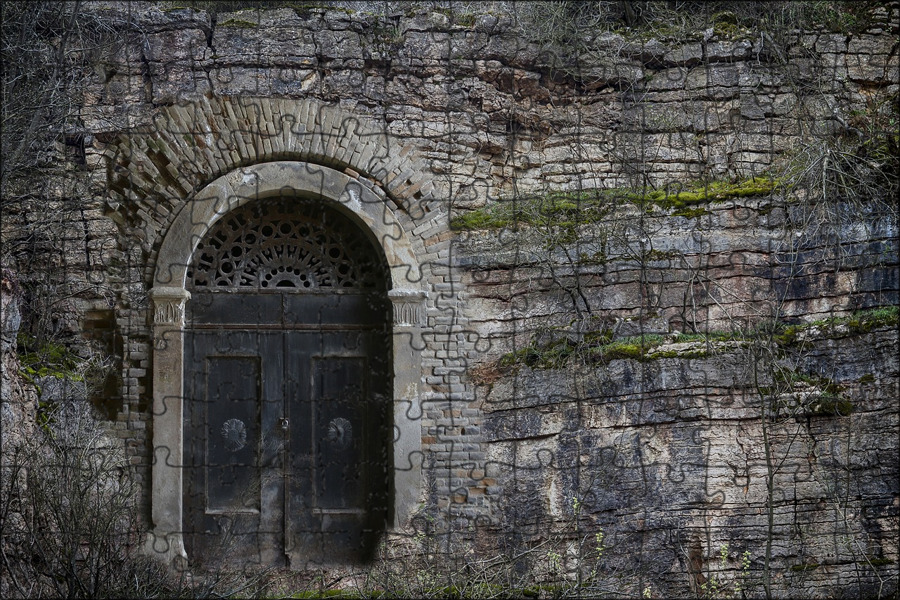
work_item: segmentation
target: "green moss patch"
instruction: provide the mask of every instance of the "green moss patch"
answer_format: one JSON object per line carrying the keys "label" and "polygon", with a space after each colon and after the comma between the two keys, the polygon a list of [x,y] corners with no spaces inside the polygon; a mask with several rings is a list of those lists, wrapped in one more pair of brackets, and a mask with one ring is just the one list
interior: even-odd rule
{"label": "green moss patch", "polygon": [[[269,10],[283,8],[291,8],[299,17],[307,17],[314,9],[333,10],[339,10],[345,12],[353,12],[352,10],[341,7],[333,7],[327,2],[312,0],[268,0],[264,2],[257,0],[180,0],[176,2],[161,2],[161,9],[166,12],[174,10],[189,9],[200,11],[205,11],[211,14],[220,14],[247,11]],[[229,19],[230,24],[222,23],[218,24],[227,27],[255,27],[259,24],[239,19]]]}
{"label": "green moss patch", "polygon": [[770,195],[777,186],[777,180],[769,177],[756,177],[737,182],[716,182],[687,185],[671,185],[659,190],[637,190],[624,188],[583,190],[579,192],[558,192],[497,202],[485,207],[468,212],[451,220],[450,226],[453,231],[495,229],[519,225],[560,227],[585,225],[602,221],[619,205],[631,204],[652,212],[656,210],[670,211],[674,215],[695,219],[708,213],[708,209],[699,205],[743,197],[758,197]]}
{"label": "green moss patch", "polygon": [[586,333],[579,342],[564,339],[544,344],[532,344],[524,348],[503,355],[498,362],[498,367],[507,368],[524,365],[534,369],[564,369],[571,359],[578,358],[587,363],[607,363],[612,360],[623,359],[644,361],[671,358],[685,359],[692,358],[704,358],[717,349],[709,344],[723,341],[730,338],[729,334],[664,336],[656,334],[629,337],[613,340],[609,330]]}
{"label": "green moss patch", "polygon": [[680,333],[675,336],[673,340],[676,343],[701,342],[719,342],[741,340],[746,339],[739,334],[734,332],[716,331],[701,333]]}
{"label": "green moss patch", "polygon": [[[898,307],[892,306],[857,312],[847,317],[837,317],[805,324],[787,325],[781,323],[765,324],[749,332],[734,332],[718,331],[698,333],[681,333],[667,336],[653,335],[636,336],[613,340],[611,330],[601,330],[585,333],[578,342],[566,338],[542,344],[533,344],[502,356],[497,363],[500,368],[507,368],[522,365],[537,369],[563,368],[574,356],[591,363],[606,362],[616,359],[651,360],[666,358],[704,358],[728,346],[750,343],[754,340],[769,339],[778,346],[787,347],[797,344],[804,334],[815,328],[821,337],[865,333],[874,328],[898,324]],[[806,386],[817,390],[817,399],[805,408],[811,414],[833,414],[845,416],[854,410],[853,403],[841,396],[845,387],[828,379],[784,369],[775,373],[774,386],[762,389],[768,396],[786,393],[798,386]],[[869,373],[860,378],[859,383],[872,383],[876,379]]]}
{"label": "green moss patch", "polygon": [[584,333],[577,342],[566,338],[543,344],[534,343],[502,356],[497,364],[501,369],[524,365],[534,369],[555,369],[564,368],[572,358],[577,358],[586,363],[606,363],[612,360],[623,359],[646,361],[671,358],[678,359],[706,358],[711,355],[748,342],[750,338],[739,332],[718,331],[698,333],[682,333],[665,335],[653,334],[626,337],[614,340],[612,331],[606,328]]}
{"label": "green moss patch", "polygon": [[900,321],[900,307],[896,306],[891,306],[856,312],[850,317],[846,321],[848,327],[852,333],[866,333],[875,328],[886,326],[896,326]]}
{"label": "green moss patch", "polygon": [[665,209],[683,210],[690,205],[707,202],[724,201],[729,199],[747,197],[757,197],[770,195],[777,188],[777,180],[769,177],[756,177],[737,182],[712,182],[681,187],[670,186],[666,189],[653,191],[641,197],[640,201],[650,201]]}
{"label": "green moss patch", "polygon": [[790,369],[779,369],[773,372],[773,379],[777,389],[794,388],[799,386],[803,387],[814,388],[828,394],[837,395],[844,391],[841,385],[834,383],[831,379],[801,372]]}
{"label": "green moss patch", "polygon": [[[17,337],[17,350],[20,366],[19,374],[36,389],[39,397],[43,395],[42,387],[37,383],[40,378],[49,377],[78,382],[84,382],[86,377],[96,376],[96,369],[92,369],[90,362],[83,359],[58,342],[50,340],[40,340],[21,331]],[[53,419],[53,413],[57,404],[56,400],[46,400],[38,399],[36,423],[47,431]]]}
{"label": "green moss patch", "polygon": [[849,416],[853,411],[855,406],[849,399],[831,394],[826,393],[811,401],[805,408],[805,412],[810,415],[831,416]]}
{"label": "green moss patch", "polygon": [[501,368],[507,368],[519,365],[525,365],[531,368],[550,369],[563,367],[571,356],[575,353],[577,346],[568,340],[560,340],[542,345],[532,345],[506,354],[499,359],[498,364]]}
{"label": "green moss patch", "polygon": [[845,417],[850,415],[856,408],[854,402],[844,395],[845,387],[828,378],[813,374],[799,372],[792,369],[778,369],[773,374],[773,385],[760,388],[760,393],[770,397],[772,413],[799,416]]}
{"label": "green moss patch", "polygon": [[19,333],[17,339],[17,351],[21,367],[19,372],[32,382],[37,378],[48,376],[69,379],[75,381],[83,381],[83,375],[78,368],[85,362],[80,357],[73,353],[65,346],[53,341],[43,341],[23,333]]}
{"label": "green moss patch", "polygon": [[641,360],[647,356],[648,351],[661,345],[665,342],[665,337],[658,335],[646,335],[625,338],[601,345],[591,347],[587,355],[592,361],[605,362],[617,359],[628,359]]}
{"label": "green moss patch", "polygon": [[469,28],[473,27],[476,22],[476,17],[474,13],[464,12],[465,13],[456,14],[454,20],[454,24]]}
{"label": "green moss patch", "polygon": [[774,341],[784,347],[794,346],[811,336],[825,338],[867,333],[877,328],[888,326],[897,326],[900,322],[900,306],[887,306],[855,312],[849,316],[828,318],[811,322],[791,325],[778,325],[773,336]]}

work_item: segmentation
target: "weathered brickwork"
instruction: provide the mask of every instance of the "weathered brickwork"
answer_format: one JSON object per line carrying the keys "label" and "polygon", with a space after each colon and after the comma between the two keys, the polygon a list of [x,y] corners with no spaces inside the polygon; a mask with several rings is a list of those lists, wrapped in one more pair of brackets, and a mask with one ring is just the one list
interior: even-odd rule
{"label": "weathered brickwork", "polygon": [[[603,529],[623,571],[638,565],[663,595],[698,594],[720,545],[727,542],[762,565],[766,551],[782,575],[772,584],[785,596],[802,590],[828,596],[845,586],[869,590],[898,561],[898,376],[896,316],[854,323],[855,312],[899,305],[897,212],[887,202],[815,204],[777,187],[677,208],[649,200],[648,191],[754,177],[843,131],[900,89],[899,8],[890,3],[867,32],[791,34],[783,45],[757,32],[732,38],[709,31],[687,42],[601,34],[584,54],[573,57],[526,39],[507,16],[484,11],[464,26],[437,12],[383,15],[326,9],[249,11],[218,15],[135,2],[97,2],[87,7],[121,22],[126,42],[103,58],[81,106],[84,166],[64,177],[78,186],[54,199],[89,198],[82,216],[91,244],[71,248],[67,270],[76,279],[102,272],[103,290],[69,304],[73,324],[121,362],[109,419],[142,481],[148,521],[153,457],[153,328],[150,289],[159,283],[161,246],[179,217],[209,187],[262,163],[312,163],[347,176],[390,209],[422,271],[408,276],[426,296],[417,370],[421,449],[420,512],[440,531],[453,531],[496,549],[573,535],[572,520]],[[450,226],[458,217],[556,192],[599,190],[643,190],[641,198],[611,201],[603,219],[542,227],[513,219],[490,228]],[[793,409],[797,418],[760,419],[791,394],[830,398],[832,409]],[[657,336],[654,346],[616,355],[610,345],[644,334]],[[794,325],[792,339],[781,328],[761,342],[766,322]],[[540,355],[552,348],[571,348],[556,364]],[[837,396],[853,408],[834,408]]]}

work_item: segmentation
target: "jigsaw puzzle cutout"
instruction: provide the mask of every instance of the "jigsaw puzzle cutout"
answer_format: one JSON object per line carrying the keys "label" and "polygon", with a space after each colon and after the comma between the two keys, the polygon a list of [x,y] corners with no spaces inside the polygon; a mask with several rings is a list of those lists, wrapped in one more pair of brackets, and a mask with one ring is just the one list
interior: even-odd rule
{"label": "jigsaw puzzle cutout", "polygon": [[[542,110],[556,121],[558,147],[585,163],[586,148],[620,162],[612,187],[654,177],[645,167],[694,150],[709,167],[713,133],[703,129],[696,144],[682,135],[652,133],[650,106],[636,99],[622,132],[596,126],[604,108],[586,104],[566,112],[523,95],[510,68],[484,65],[490,76],[447,82],[447,112],[471,102],[493,117],[468,124],[452,121],[449,134],[406,123],[386,123],[382,147],[397,149],[400,136],[413,137],[448,196],[435,199],[363,194],[363,181],[351,182],[343,212],[286,188],[279,200],[229,197],[215,211],[224,216],[209,232],[199,217],[191,246],[197,248],[189,276],[204,262],[214,271],[205,284],[194,278],[184,332],[170,331],[155,340],[156,348],[185,344],[185,395],[164,400],[162,411],[184,410],[185,533],[193,562],[233,557],[242,563],[275,564],[285,556],[293,568],[372,557],[395,510],[394,472],[421,469],[421,509],[410,520],[409,540],[440,534],[449,554],[454,536],[468,541],[502,526],[520,540],[549,540],[563,522],[613,533],[604,543],[621,553],[640,552],[643,536],[662,538],[672,564],[684,563],[683,514],[666,515],[666,505],[693,506],[713,512],[741,499],[767,468],[752,432],[740,426],[728,433],[745,452],[729,455],[708,421],[723,418],[723,409],[751,411],[751,395],[728,354],[716,358],[714,332],[744,329],[802,296],[803,265],[822,262],[801,254],[817,241],[800,236],[781,211],[727,205],[673,216],[642,198],[635,213],[606,206],[598,219],[588,193],[604,175],[586,172],[570,179],[568,192],[586,192],[568,208],[534,204],[535,195],[554,196],[553,184],[520,193],[514,173],[533,159],[515,132]],[[384,242],[404,235],[390,211],[402,211],[413,228],[440,210],[445,233],[451,232],[450,218],[483,204],[507,206],[514,217],[496,230],[452,232],[445,257],[403,269],[382,263]],[[330,214],[351,215],[359,200],[383,203],[382,225],[395,232],[374,241],[358,220],[347,220],[365,239],[349,257]],[[420,334],[394,329],[388,290],[397,283],[428,288],[425,326]],[[304,134],[304,118],[270,119],[261,105],[247,129],[209,140],[225,153],[254,139]],[[737,278],[759,278],[761,259],[736,247],[719,229],[767,233],[770,253],[791,273],[776,273],[766,286],[740,287]],[[415,401],[394,401],[392,357],[403,344],[427,357]],[[705,344],[667,350],[684,358],[676,370],[645,360],[612,362],[602,355],[642,359],[662,344],[678,344],[679,334],[705,337]],[[393,453],[401,438],[395,418],[418,422],[423,446],[404,457]],[[238,67],[218,69],[211,81],[216,94],[246,96]],[[331,143],[353,132],[374,136],[361,116],[347,116],[336,135],[322,137],[322,156],[333,156]],[[571,57],[542,48],[536,61],[548,72],[572,76]],[[603,84],[622,80],[616,66],[573,75]],[[492,172],[493,178],[462,182],[447,162]],[[777,473],[783,481],[801,485],[814,476],[797,463]],[[700,120],[714,129],[726,123],[716,106],[701,105]],[[664,70],[671,87],[680,87],[697,68],[681,67]],[[180,122],[160,127],[184,135],[211,135]],[[397,91],[382,77],[383,112],[396,111],[388,99]],[[698,191],[676,181],[664,189],[673,198]],[[449,136],[460,142],[446,157],[433,158]],[[155,448],[155,460],[181,468],[163,448]],[[276,93],[281,70],[265,83]],[[541,226],[545,240],[536,242],[529,231]],[[264,210],[280,200],[279,219]],[[434,63],[451,72],[452,60]],[[473,300],[488,313],[476,316]]]}

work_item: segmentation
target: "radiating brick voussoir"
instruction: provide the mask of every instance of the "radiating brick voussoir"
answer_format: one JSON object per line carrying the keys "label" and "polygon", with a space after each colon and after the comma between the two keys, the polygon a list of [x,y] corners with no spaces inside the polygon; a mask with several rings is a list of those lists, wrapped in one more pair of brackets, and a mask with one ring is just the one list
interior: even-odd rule
{"label": "radiating brick voussoir", "polygon": [[390,135],[382,124],[312,99],[284,99],[215,97],[161,108],[150,125],[124,133],[104,153],[110,165],[109,173],[111,208],[129,215],[127,220],[143,223],[143,229],[164,231],[180,205],[211,181],[239,167],[276,160],[301,160],[354,171],[383,191],[388,199],[417,222],[425,213],[417,207],[433,200],[439,192],[440,183],[426,179],[427,165],[411,145]]}

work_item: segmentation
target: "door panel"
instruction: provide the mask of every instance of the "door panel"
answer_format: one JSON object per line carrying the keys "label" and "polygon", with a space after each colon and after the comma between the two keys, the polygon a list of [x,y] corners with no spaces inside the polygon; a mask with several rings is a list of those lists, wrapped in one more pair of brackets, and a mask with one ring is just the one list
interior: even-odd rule
{"label": "door panel", "polygon": [[383,324],[388,307],[384,295],[372,293],[368,294],[333,294],[325,295],[303,294],[284,294],[284,323],[288,326],[296,324],[314,324],[322,328],[333,326],[343,327],[378,326]]}
{"label": "door panel", "polygon": [[[359,340],[372,334],[355,332],[287,333],[287,338],[289,371],[292,423],[290,441],[291,446],[286,551],[293,566],[301,567],[313,563],[359,559],[359,515],[367,510],[362,501],[365,491],[355,464],[360,445],[358,440],[365,427],[365,419],[355,413],[362,406],[370,375],[365,368],[367,347],[361,346]],[[335,508],[342,509],[356,519],[333,518],[325,512]],[[354,403],[342,401],[341,393],[352,382]],[[328,531],[329,527],[340,529],[340,535]]]}
{"label": "door panel", "polygon": [[[206,513],[231,512],[259,512],[259,495],[252,492],[259,486],[261,415],[260,365],[261,357],[217,356],[206,356],[206,397],[203,402],[206,444],[206,464],[204,468],[206,488]],[[214,406],[211,399],[218,399]]]}
{"label": "door panel", "polygon": [[226,325],[243,325],[245,329],[255,328],[261,325],[282,325],[282,294],[244,294],[195,292],[188,306],[187,314],[189,322],[206,326],[219,324]]}
{"label": "door panel", "polygon": [[192,556],[203,562],[220,562],[231,556],[241,556],[243,561],[278,561],[282,548],[283,481],[279,475],[285,437],[277,426],[283,400],[282,382],[283,364],[281,335],[267,332],[229,331],[194,331],[187,337],[185,351],[185,380],[187,401],[184,408],[185,428],[186,492],[184,506],[186,541]]}
{"label": "door panel", "polygon": [[365,356],[318,356],[313,358],[313,396],[316,400],[313,418],[315,425],[316,508],[324,512],[364,512],[365,485],[362,480],[361,461],[364,447],[365,400],[368,396]]}
{"label": "door panel", "polygon": [[[388,450],[392,440],[389,369],[390,341],[384,329],[385,311],[379,320],[361,309],[363,296],[267,295],[255,306],[251,294],[205,294],[191,314],[200,317],[187,332],[185,354],[185,458],[187,462],[185,508],[186,541],[191,558],[206,555],[217,562],[234,555],[239,562],[253,560],[276,565],[288,560],[292,566],[365,560],[375,546],[390,510]],[[256,329],[245,323],[254,312],[266,314]],[[299,320],[287,323],[286,314]]]}

